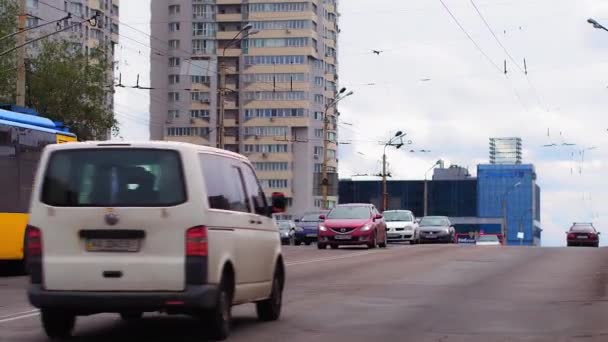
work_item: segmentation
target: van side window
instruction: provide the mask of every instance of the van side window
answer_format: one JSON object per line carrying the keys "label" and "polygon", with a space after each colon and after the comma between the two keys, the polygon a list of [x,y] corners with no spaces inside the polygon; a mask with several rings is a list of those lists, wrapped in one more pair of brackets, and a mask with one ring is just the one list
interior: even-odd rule
{"label": "van side window", "polygon": [[264,216],[267,216],[271,214],[268,206],[265,194],[253,170],[249,165],[243,164],[242,169],[243,175],[245,182],[250,198],[250,202],[256,214]]}
{"label": "van side window", "polygon": [[234,165],[239,162],[233,162],[231,159],[210,154],[201,154],[200,158],[203,175],[207,191],[209,208],[242,212],[249,212],[246,197],[242,183],[239,169]]}

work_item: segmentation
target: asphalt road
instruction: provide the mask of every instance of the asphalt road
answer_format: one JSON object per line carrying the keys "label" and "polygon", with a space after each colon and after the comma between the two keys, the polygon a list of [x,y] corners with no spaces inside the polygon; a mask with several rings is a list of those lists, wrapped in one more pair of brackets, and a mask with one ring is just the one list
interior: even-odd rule
{"label": "asphalt road", "polygon": [[[349,249],[319,251],[314,247],[285,247],[288,276],[283,315],[279,322],[258,323],[252,304],[234,308],[234,328],[230,341],[460,341],[486,342],[493,341],[608,341],[608,249],[572,248],[481,247],[444,245],[392,246],[386,250],[365,250]],[[204,341],[204,327],[194,319],[150,314],[138,323],[126,324],[115,315],[98,315],[78,319],[75,341]],[[0,341],[22,342],[47,341],[40,326],[38,314],[28,304],[24,294],[26,279],[19,277],[1,277],[0,282]]]}

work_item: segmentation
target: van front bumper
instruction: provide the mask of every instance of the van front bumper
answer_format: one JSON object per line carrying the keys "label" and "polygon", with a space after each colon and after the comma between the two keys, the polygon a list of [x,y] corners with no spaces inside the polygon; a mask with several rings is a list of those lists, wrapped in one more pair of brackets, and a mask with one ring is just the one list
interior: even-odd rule
{"label": "van front bumper", "polygon": [[216,306],[219,291],[217,285],[204,285],[188,286],[184,292],[125,292],[121,291],[109,292],[87,291],[49,291],[44,289],[39,285],[30,285],[28,292],[29,301],[35,308],[54,309],[70,311],[77,313],[88,314],[107,312],[136,312],[169,311],[186,312],[212,308]]}

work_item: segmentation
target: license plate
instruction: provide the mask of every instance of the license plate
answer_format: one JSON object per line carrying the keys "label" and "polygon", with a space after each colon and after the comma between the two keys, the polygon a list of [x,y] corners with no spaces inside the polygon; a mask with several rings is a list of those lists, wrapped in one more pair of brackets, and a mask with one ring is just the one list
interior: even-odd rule
{"label": "license plate", "polygon": [[348,240],[352,239],[352,236],[350,235],[337,235],[333,238],[336,240]]}
{"label": "license plate", "polygon": [[430,239],[434,239],[438,237],[434,235],[433,235],[426,235],[425,238]]}
{"label": "license plate", "polygon": [[391,238],[401,238],[401,235],[397,234],[389,234],[388,237]]}
{"label": "license plate", "polygon": [[577,239],[587,239],[587,236],[577,236]]}
{"label": "license plate", "polygon": [[138,252],[140,248],[140,239],[86,239],[86,250],[89,252],[127,252],[131,253]]}
{"label": "license plate", "polygon": [[314,234],[308,234],[305,236],[310,237],[315,237],[318,235]]}

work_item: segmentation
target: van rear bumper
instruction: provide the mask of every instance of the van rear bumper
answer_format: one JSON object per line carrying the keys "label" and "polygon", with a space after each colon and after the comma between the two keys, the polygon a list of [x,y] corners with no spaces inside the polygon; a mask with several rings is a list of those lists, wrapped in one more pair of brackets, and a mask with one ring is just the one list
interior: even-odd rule
{"label": "van rear bumper", "polygon": [[206,285],[188,286],[184,292],[96,292],[74,291],[51,291],[45,290],[39,285],[30,285],[28,292],[29,301],[36,308],[65,310],[83,314],[109,312],[124,312],[135,311],[139,312],[166,311],[188,312],[215,307],[219,291],[217,285]]}

